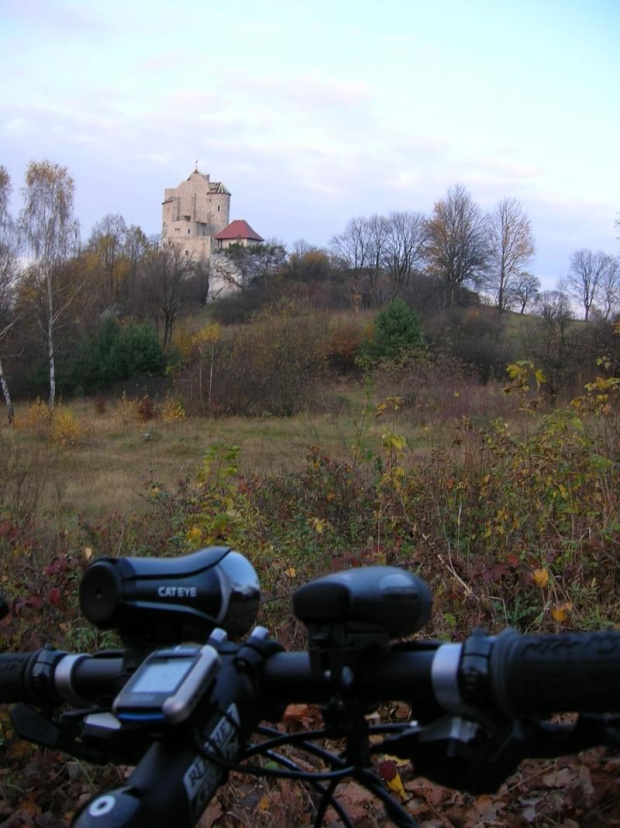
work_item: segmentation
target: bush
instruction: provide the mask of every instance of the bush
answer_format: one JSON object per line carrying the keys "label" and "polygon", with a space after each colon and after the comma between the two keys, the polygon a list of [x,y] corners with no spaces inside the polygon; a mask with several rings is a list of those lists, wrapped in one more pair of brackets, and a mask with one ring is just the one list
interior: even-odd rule
{"label": "bush", "polygon": [[146,422],[156,418],[157,414],[155,405],[152,399],[147,394],[137,401],[136,411],[138,420],[141,422]]}
{"label": "bush", "polygon": [[48,432],[52,415],[47,405],[38,397],[36,400],[28,404],[27,412],[23,420],[19,419],[16,423],[17,427],[32,431],[41,436]]}
{"label": "bush", "polygon": [[67,447],[75,445],[79,441],[83,434],[83,430],[76,420],[72,411],[64,407],[58,406],[53,413],[51,425],[51,436],[54,443],[62,447]]}
{"label": "bush", "polygon": [[438,314],[428,319],[425,328],[431,347],[450,352],[462,362],[474,368],[480,379],[484,382],[503,376],[505,366],[519,358],[515,342],[507,339],[504,334],[504,322],[495,309],[478,307],[465,308],[457,308],[450,312]]}
{"label": "bush", "polygon": [[250,326],[238,330],[226,341],[215,341],[208,349],[194,348],[186,368],[178,373],[175,383],[190,407],[203,413],[221,413],[250,416],[274,415],[289,416],[310,405],[316,394],[316,383],[324,367],[324,342],[326,331],[326,319],[310,315],[304,307],[288,302],[267,307]]}
{"label": "bush", "polygon": [[181,422],[185,420],[186,416],[184,407],[182,401],[178,399],[167,397],[162,407],[162,420],[167,423]]}
{"label": "bush", "polygon": [[240,293],[220,298],[210,306],[210,313],[214,321],[224,325],[242,324],[246,323],[269,302],[267,287],[262,280],[249,285]]}
{"label": "bush", "polygon": [[345,319],[337,322],[332,326],[325,341],[325,355],[327,363],[336,373],[349,374],[356,372],[364,338],[364,331],[359,322],[349,319]]}

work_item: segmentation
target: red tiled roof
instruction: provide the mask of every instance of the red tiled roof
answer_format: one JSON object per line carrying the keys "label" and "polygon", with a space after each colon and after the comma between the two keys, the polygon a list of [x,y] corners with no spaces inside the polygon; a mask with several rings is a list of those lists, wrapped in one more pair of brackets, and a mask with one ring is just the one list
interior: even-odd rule
{"label": "red tiled roof", "polygon": [[265,240],[253,230],[245,220],[234,220],[222,231],[214,236],[215,240],[227,240],[244,239],[262,242]]}

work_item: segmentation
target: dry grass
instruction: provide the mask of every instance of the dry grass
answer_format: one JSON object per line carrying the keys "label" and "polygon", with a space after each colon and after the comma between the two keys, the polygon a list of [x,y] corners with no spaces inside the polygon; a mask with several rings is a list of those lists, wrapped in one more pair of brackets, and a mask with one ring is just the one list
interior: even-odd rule
{"label": "dry grass", "polygon": [[79,425],[80,435],[71,446],[52,445],[50,430],[27,427],[25,406],[17,407],[17,428],[0,427],[0,438],[4,453],[17,450],[23,456],[32,454],[43,446],[47,449],[39,464],[38,472],[45,481],[40,494],[40,508],[53,518],[64,519],[73,513],[92,518],[114,511],[127,512],[142,509],[144,488],[155,482],[171,487],[186,477],[194,478],[206,451],[216,443],[240,446],[241,471],[266,473],[296,468],[304,463],[308,445],[317,441],[336,450],[355,438],[355,423],[353,419],[323,415],[258,419],[228,418],[216,419],[190,418],[180,422],[166,423],[159,418],[143,423],[113,407],[98,415],[90,401],[68,407]]}
{"label": "dry grass", "polygon": [[[42,483],[37,510],[60,524],[73,514],[97,519],[111,512],[127,513],[144,508],[144,490],[153,482],[174,488],[180,479],[194,478],[207,451],[215,444],[239,446],[240,472],[266,474],[298,469],[305,463],[309,446],[318,445],[330,455],[352,458],[379,449],[384,433],[392,431],[405,436],[410,446],[421,452],[451,429],[460,416],[478,416],[484,411],[488,416],[497,406],[497,389],[491,386],[466,388],[460,381],[457,392],[443,382],[434,387],[440,398],[426,410],[419,397],[411,407],[396,411],[388,408],[379,419],[375,410],[380,398],[369,400],[359,384],[345,383],[325,397],[324,413],[305,413],[289,418],[188,418],[173,423],[161,419],[161,405],[155,406],[156,418],[141,423],[135,403],[125,400],[102,405],[90,400],[65,406],[62,414],[71,424],[69,444],[54,443],[52,430],[39,411],[33,419],[32,406],[17,406],[16,427],[0,426],[0,448],[4,454],[16,452],[25,457],[37,455]],[[397,390],[383,387],[378,394]],[[507,413],[502,400],[502,417]]]}

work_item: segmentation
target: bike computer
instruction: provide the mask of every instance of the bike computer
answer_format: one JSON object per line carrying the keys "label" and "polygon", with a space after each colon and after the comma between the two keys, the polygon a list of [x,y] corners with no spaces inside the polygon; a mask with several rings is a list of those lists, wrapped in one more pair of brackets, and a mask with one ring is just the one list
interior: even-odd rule
{"label": "bike computer", "polygon": [[210,644],[201,647],[189,646],[179,646],[155,651],[145,659],[115,699],[112,708],[118,719],[127,724],[162,725],[177,724],[186,720],[201,700],[214,679],[221,660],[216,650]]}

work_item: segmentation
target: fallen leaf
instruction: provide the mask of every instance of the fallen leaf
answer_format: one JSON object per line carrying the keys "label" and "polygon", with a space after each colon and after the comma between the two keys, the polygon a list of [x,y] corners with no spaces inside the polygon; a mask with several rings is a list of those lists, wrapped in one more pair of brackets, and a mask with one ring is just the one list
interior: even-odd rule
{"label": "fallen leaf", "polygon": [[303,729],[312,729],[320,722],[320,714],[317,708],[304,704],[290,704],[286,709],[281,721],[287,725],[295,725],[299,726]]}
{"label": "fallen leaf", "polygon": [[219,820],[223,813],[223,809],[221,804],[217,798],[213,798],[199,820],[196,824],[195,828],[210,828]]}
{"label": "fallen leaf", "polygon": [[549,570],[542,568],[533,571],[532,576],[533,581],[537,587],[541,588],[545,588],[549,582]]}

